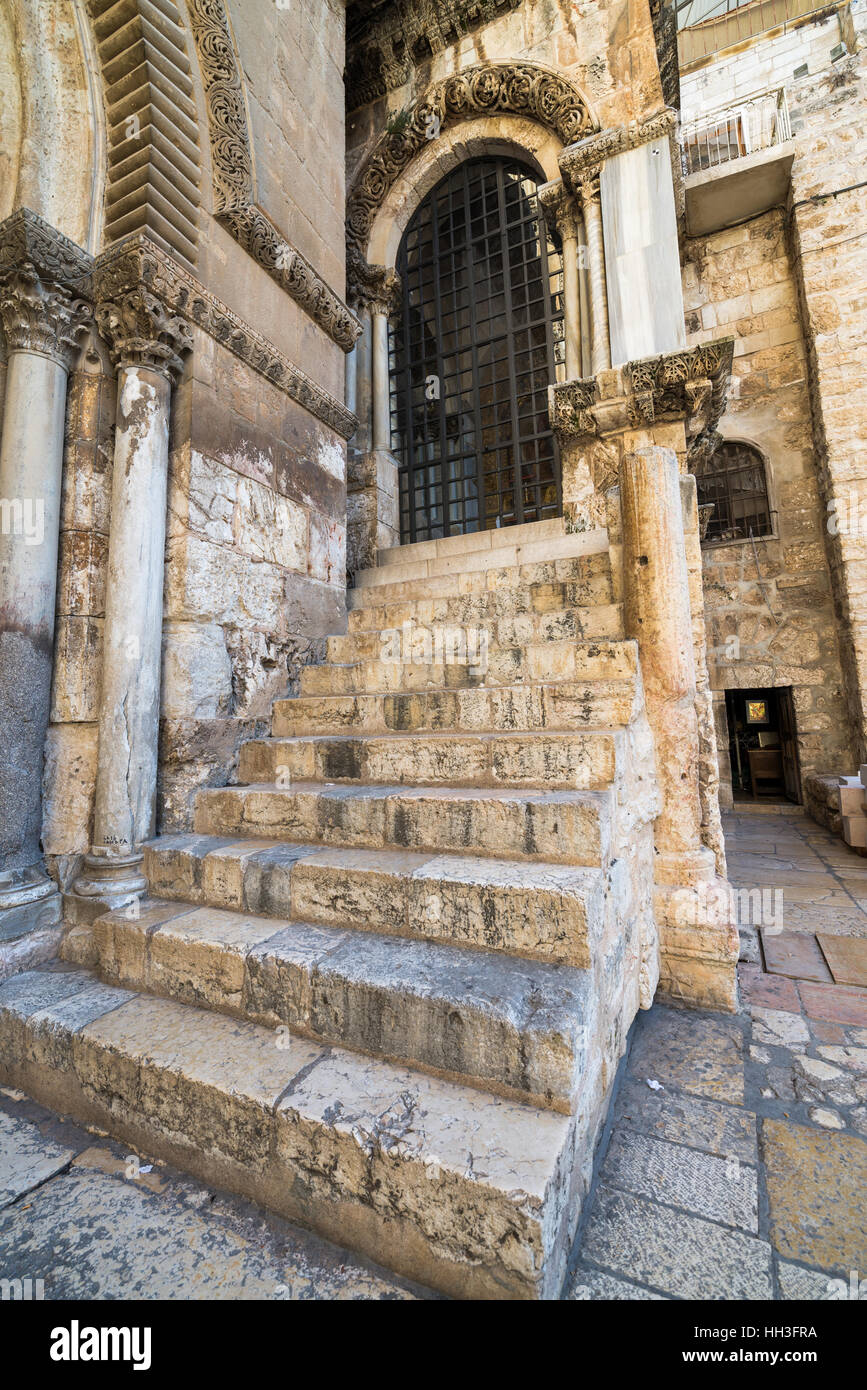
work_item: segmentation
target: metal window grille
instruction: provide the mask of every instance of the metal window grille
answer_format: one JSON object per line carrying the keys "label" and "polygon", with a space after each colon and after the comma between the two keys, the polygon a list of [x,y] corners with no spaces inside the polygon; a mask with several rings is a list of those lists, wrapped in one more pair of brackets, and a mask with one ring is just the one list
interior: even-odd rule
{"label": "metal window grille", "polygon": [[392,447],[399,461],[401,541],[417,541],[553,517],[561,511],[560,469],[556,441],[548,420],[547,387],[564,376],[562,256],[537,209],[535,175],[515,160],[487,157],[462,163],[423,200],[405,231],[396,264],[402,279],[402,307],[391,326],[390,363]]}
{"label": "metal window grille", "polygon": [[765,464],[759,451],[747,444],[734,441],[725,441],[696,469],[698,504],[714,504],[706,534],[706,541],[730,541],[771,534],[773,529],[767,491]]}

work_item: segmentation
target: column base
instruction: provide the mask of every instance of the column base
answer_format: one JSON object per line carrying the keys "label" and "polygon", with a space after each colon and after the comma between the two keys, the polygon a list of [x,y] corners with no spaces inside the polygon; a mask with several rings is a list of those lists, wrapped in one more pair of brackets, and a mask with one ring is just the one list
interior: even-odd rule
{"label": "column base", "polygon": [[140,853],[111,859],[90,853],[85,856],[82,871],[73,884],[72,894],[64,895],[69,900],[81,900],[81,910],[73,909],[72,915],[77,922],[93,919],[104,912],[119,909],[135,901],[147,891],[147,880],[141,871],[144,856]]}
{"label": "column base", "polygon": [[56,956],[62,936],[61,896],[56,885],[46,874],[41,864],[27,869],[5,874],[0,879],[0,981],[23,970],[32,968]]}

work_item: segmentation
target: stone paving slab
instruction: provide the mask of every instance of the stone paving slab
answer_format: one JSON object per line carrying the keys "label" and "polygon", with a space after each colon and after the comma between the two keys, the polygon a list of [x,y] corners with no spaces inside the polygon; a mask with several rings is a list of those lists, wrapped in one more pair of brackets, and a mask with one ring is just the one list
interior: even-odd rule
{"label": "stone paving slab", "polygon": [[867,1209],[863,1200],[867,1186],[867,1143],[851,1135],[819,1132],[785,1121],[765,1120],[762,1127],[763,1149],[770,1205],[772,1238],[780,1254],[828,1269],[867,1271]]}
{"label": "stone paving slab", "polygon": [[832,982],[832,976],[816,938],[805,933],[779,932],[765,929],[760,932],[766,969],[770,973],[800,980],[809,980],[826,983]]}
{"label": "stone paving slab", "polygon": [[43,1280],[45,1299],[328,1300],[407,1300],[436,1297],[235,1197],[216,1192],[161,1163],[150,1164],[111,1141],[100,1140],[51,1114],[16,1091],[0,1094],[0,1143],[3,1180],[18,1189],[0,1214],[0,1278]]}
{"label": "stone paving slab", "polygon": [[636,1034],[629,1059],[629,1075],[675,1085],[680,1089],[693,1094],[737,1104],[741,1103],[743,1096],[743,1028],[737,1020],[724,1017],[658,1009],[645,1016],[644,1025]]}
{"label": "stone paving slab", "polygon": [[606,1185],[671,1204],[700,1216],[754,1233],[758,1230],[756,1170],[734,1158],[698,1153],[688,1147],[618,1129],[612,1138],[600,1178]]}
{"label": "stone paving slab", "polygon": [[818,940],[836,984],[867,988],[867,941],[838,937],[827,934],[820,934]]}

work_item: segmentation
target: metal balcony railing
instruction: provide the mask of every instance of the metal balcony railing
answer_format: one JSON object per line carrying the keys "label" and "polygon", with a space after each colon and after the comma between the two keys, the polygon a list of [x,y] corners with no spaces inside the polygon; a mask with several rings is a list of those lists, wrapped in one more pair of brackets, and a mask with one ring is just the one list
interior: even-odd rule
{"label": "metal balcony railing", "polygon": [[682,123],[680,136],[682,151],[683,170],[686,175],[712,168],[783,143],[791,138],[791,128],[785,90],[780,88],[744,100],[733,106],[707,113]]}

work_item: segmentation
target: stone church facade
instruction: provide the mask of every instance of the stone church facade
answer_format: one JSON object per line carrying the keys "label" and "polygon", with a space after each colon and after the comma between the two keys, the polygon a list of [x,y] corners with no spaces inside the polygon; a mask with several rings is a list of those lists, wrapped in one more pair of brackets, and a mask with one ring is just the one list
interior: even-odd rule
{"label": "stone church facade", "polygon": [[457,1297],[556,1298],[592,1174],[594,1150],[634,1017],[656,1000],[735,1011],[738,944],[719,812],[769,768],[796,802],[809,776],[853,772],[867,757],[863,622],[863,384],[854,366],[865,336],[863,4],[803,15],[747,38],[707,20],[680,34],[666,5],[511,0],[405,5],[369,0],[9,0],[0,15],[0,508],[0,1066],[7,1084]]}

